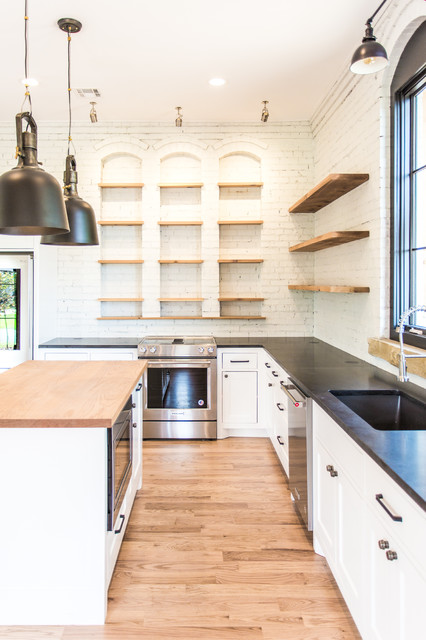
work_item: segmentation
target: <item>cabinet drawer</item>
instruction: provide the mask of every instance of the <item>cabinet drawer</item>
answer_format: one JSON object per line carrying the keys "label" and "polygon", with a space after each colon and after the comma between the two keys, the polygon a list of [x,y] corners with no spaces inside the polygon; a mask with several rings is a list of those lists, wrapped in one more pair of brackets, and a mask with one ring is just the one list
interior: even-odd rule
{"label": "cabinet drawer", "polygon": [[248,370],[256,370],[258,361],[257,353],[248,353],[234,352],[230,353],[226,352],[222,354],[222,368],[225,370],[233,370],[237,371]]}
{"label": "cabinet drawer", "polygon": [[346,474],[361,492],[364,485],[364,456],[362,451],[333,419],[327,414],[315,403],[313,403],[313,417],[314,433],[320,440],[327,450],[330,446],[334,453],[337,462],[339,462]]}
{"label": "cabinet drawer", "polygon": [[[367,503],[374,514],[392,534],[396,538],[403,544],[408,554],[412,554],[417,566],[420,562],[426,572],[426,559],[423,554],[418,551],[424,547],[426,536],[426,515],[394,481],[391,477],[380,468],[372,459],[368,458],[366,462],[366,475],[365,492]],[[402,521],[394,520],[391,515],[401,517]],[[375,496],[383,496],[379,502]],[[384,505],[392,514],[387,513]]]}

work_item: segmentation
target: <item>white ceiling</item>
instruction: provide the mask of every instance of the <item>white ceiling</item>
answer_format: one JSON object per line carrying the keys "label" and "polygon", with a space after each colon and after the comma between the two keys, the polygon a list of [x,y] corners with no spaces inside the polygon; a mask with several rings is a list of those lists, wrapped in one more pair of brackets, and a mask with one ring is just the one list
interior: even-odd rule
{"label": "white ceiling", "polygon": [[[269,100],[270,122],[308,119],[349,61],[354,50],[361,43],[365,20],[378,8],[378,0],[152,0],[28,0],[29,28],[29,75],[38,78],[39,85],[31,90],[35,120],[67,121],[67,78],[66,73],[67,35],[57,27],[57,20],[64,17],[76,18],[83,23],[82,31],[73,36],[71,46],[72,72],[71,83],[73,88],[96,88],[102,93],[97,103],[98,121],[125,120],[172,122],[175,117],[175,106],[182,106],[184,122],[259,122],[263,100]],[[21,80],[24,76],[24,0],[0,0],[0,38],[1,80],[0,121],[10,121],[20,111],[25,92]],[[88,120],[89,100],[72,95],[73,121]],[[218,76],[228,80],[225,86],[217,88],[209,86],[208,79]],[[379,29],[376,34],[381,42]]]}

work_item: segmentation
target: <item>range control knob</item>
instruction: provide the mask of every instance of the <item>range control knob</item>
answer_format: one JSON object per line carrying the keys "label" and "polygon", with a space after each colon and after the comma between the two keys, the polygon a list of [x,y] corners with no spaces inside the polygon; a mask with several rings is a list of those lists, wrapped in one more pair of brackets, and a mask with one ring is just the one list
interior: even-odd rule
{"label": "range control knob", "polygon": [[146,353],[147,349],[145,346],[141,346],[143,347],[140,347],[139,351],[141,352],[139,353]]}
{"label": "range control knob", "polygon": [[208,347],[208,353],[213,353],[214,351],[214,347]]}
{"label": "range control knob", "polygon": [[202,353],[204,352],[204,347],[199,347],[198,350],[201,354]]}
{"label": "range control knob", "polygon": [[149,350],[151,353],[155,353],[157,349],[157,347],[155,346],[151,346]]}

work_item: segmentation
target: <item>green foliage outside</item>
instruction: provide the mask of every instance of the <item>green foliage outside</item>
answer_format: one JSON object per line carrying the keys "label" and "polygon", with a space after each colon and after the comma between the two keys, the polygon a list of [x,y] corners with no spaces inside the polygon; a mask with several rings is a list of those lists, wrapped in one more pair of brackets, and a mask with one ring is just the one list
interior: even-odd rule
{"label": "green foliage outside", "polygon": [[16,298],[16,272],[12,269],[0,270],[0,349],[4,349],[11,350],[15,348],[16,344],[16,323],[17,319]]}

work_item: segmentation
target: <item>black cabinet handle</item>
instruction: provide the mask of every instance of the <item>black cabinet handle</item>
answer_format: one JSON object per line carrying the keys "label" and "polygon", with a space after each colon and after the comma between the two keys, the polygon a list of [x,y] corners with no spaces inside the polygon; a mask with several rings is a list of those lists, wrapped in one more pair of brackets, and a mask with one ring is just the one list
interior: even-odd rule
{"label": "black cabinet handle", "polygon": [[117,534],[121,533],[122,529],[125,519],[125,515],[120,514],[121,523],[120,524],[119,529],[115,530],[114,533]]}
{"label": "black cabinet handle", "polygon": [[282,441],[281,436],[280,437],[278,434],[277,439],[280,445],[284,446],[286,444]]}
{"label": "black cabinet handle", "polygon": [[230,363],[248,363],[251,361],[249,360],[230,360]]}
{"label": "black cabinet handle", "polygon": [[142,383],[139,383],[135,389],[135,391],[140,391],[142,388]]}
{"label": "black cabinet handle", "polygon": [[275,371],[273,371],[271,372],[274,377],[278,377],[280,375]]}
{"label": "black cabinet handle", "polygon": [[137,424],[135,421],[132,425],[135,430],[137,428]]}
{"label": "black cabinet handle", "polygon": [[376,494],[375,498],[380,505],[391,518],[393,521],[402,522],[402,517],[398,515],[394,512],[393,511],[392,507],[385,501],[383,494]]}
{"label": "black cabinet handle", "polygon": [[279,410],[279,411],[283,411],[286,409],[281,405],[282,404],[278,402],[277,404],[276,402],[276,405]]}

